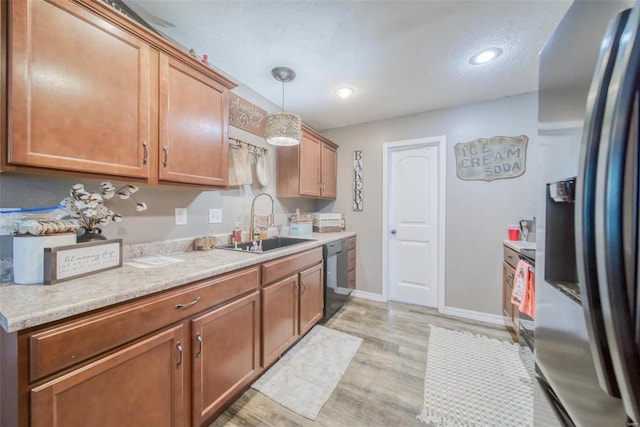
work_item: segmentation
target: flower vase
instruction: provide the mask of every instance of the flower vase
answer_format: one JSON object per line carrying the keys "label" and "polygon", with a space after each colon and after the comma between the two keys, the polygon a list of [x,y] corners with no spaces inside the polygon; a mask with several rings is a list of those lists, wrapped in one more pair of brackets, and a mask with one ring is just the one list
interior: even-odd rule
{"label": "flower vase", "polygon": [[102,230],[97,227],[92,228],[84,229],[84,233],[78,236],[77,241],[78,243],[107,240],[107,238],[102,235]]}

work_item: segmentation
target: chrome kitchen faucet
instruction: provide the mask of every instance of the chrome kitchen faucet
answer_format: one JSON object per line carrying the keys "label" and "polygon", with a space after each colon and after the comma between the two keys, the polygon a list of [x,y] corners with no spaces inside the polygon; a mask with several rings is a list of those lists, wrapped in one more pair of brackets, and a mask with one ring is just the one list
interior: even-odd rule
{"label": "chrome kitchen faucet", "polygon": [[271,212],[269,224],[269,228],[275,224],[274,217],[274,200],[272,196],[263,192],[256,195],[253,200],[251,204],[250,219],[250,228],[249,232],[250,240],[255,240],[256,233],[255,232],[255,227],[254,222],[255,218],[255,205],[256,201],[259,197],[264,196],[268,197],[271,201]]}

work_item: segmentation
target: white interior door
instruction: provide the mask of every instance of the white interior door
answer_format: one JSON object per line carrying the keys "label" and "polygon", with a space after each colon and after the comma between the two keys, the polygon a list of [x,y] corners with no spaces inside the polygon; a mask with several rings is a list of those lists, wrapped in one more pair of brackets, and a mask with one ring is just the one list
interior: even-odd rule
{"label": "white interior door", "polygon": [[433,145],[391,149],[389,158],[387,206],[388,214],[388,252],[389,300],[434,307],[438,305],[438,209],[439,196],[438,191],[438,148]]}

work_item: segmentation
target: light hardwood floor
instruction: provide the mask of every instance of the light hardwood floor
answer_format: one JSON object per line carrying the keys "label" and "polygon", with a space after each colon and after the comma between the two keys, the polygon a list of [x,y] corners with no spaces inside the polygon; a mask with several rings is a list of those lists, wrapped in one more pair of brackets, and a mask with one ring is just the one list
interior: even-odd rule
{"label": "light hardwood floor", "polygon": [[379,303],[353,297],[325,326],[363,338],[363,343],[331,396],[324,406],[315,423],[281,406],[253,389],[249,389],[228,409],[211,426],[383,426],[426,426],[416,420],[416,415],[422,410],[424,381],[430,325],[478,333],[504,340],[511,340],[504,327],[440,315],[437,310],[398,303]]}

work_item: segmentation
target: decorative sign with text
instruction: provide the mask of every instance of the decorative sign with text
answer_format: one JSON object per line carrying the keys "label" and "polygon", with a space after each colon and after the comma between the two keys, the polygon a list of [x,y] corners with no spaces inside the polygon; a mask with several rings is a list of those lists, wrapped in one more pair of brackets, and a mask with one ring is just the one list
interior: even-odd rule
{"label": "decorative sign with text", "polygon": [[73,245],[61,246],[44,249],[44,278],[43,283],[47,285],[88,275],[122,266],[123,246],[123,239],[114,239],[94,242],[81,243]]}
{"label": "decorative sign with text", "polygon": [[229,104],[229,124],[235,127],[246,131],[261,137],[265,137],[265,120],[267,116],[267,112],[233,93],[230,93]]}
{"label": "decorative sign with text", "polygon": [[459,143],[454,146],[457,176],[463,180],[478,180],[491,181],[497,179],[514,178],[520,176],[525,172],[528,137],[524,135],[514,137],[496,136],[489,138],[481,138],[465,143]]}
{"label": "decorative sign with text", "polygon": [[353,158],[354,159],[353,170],[353,211],[363,211],[363,154],[362,150],[355,150]]}

